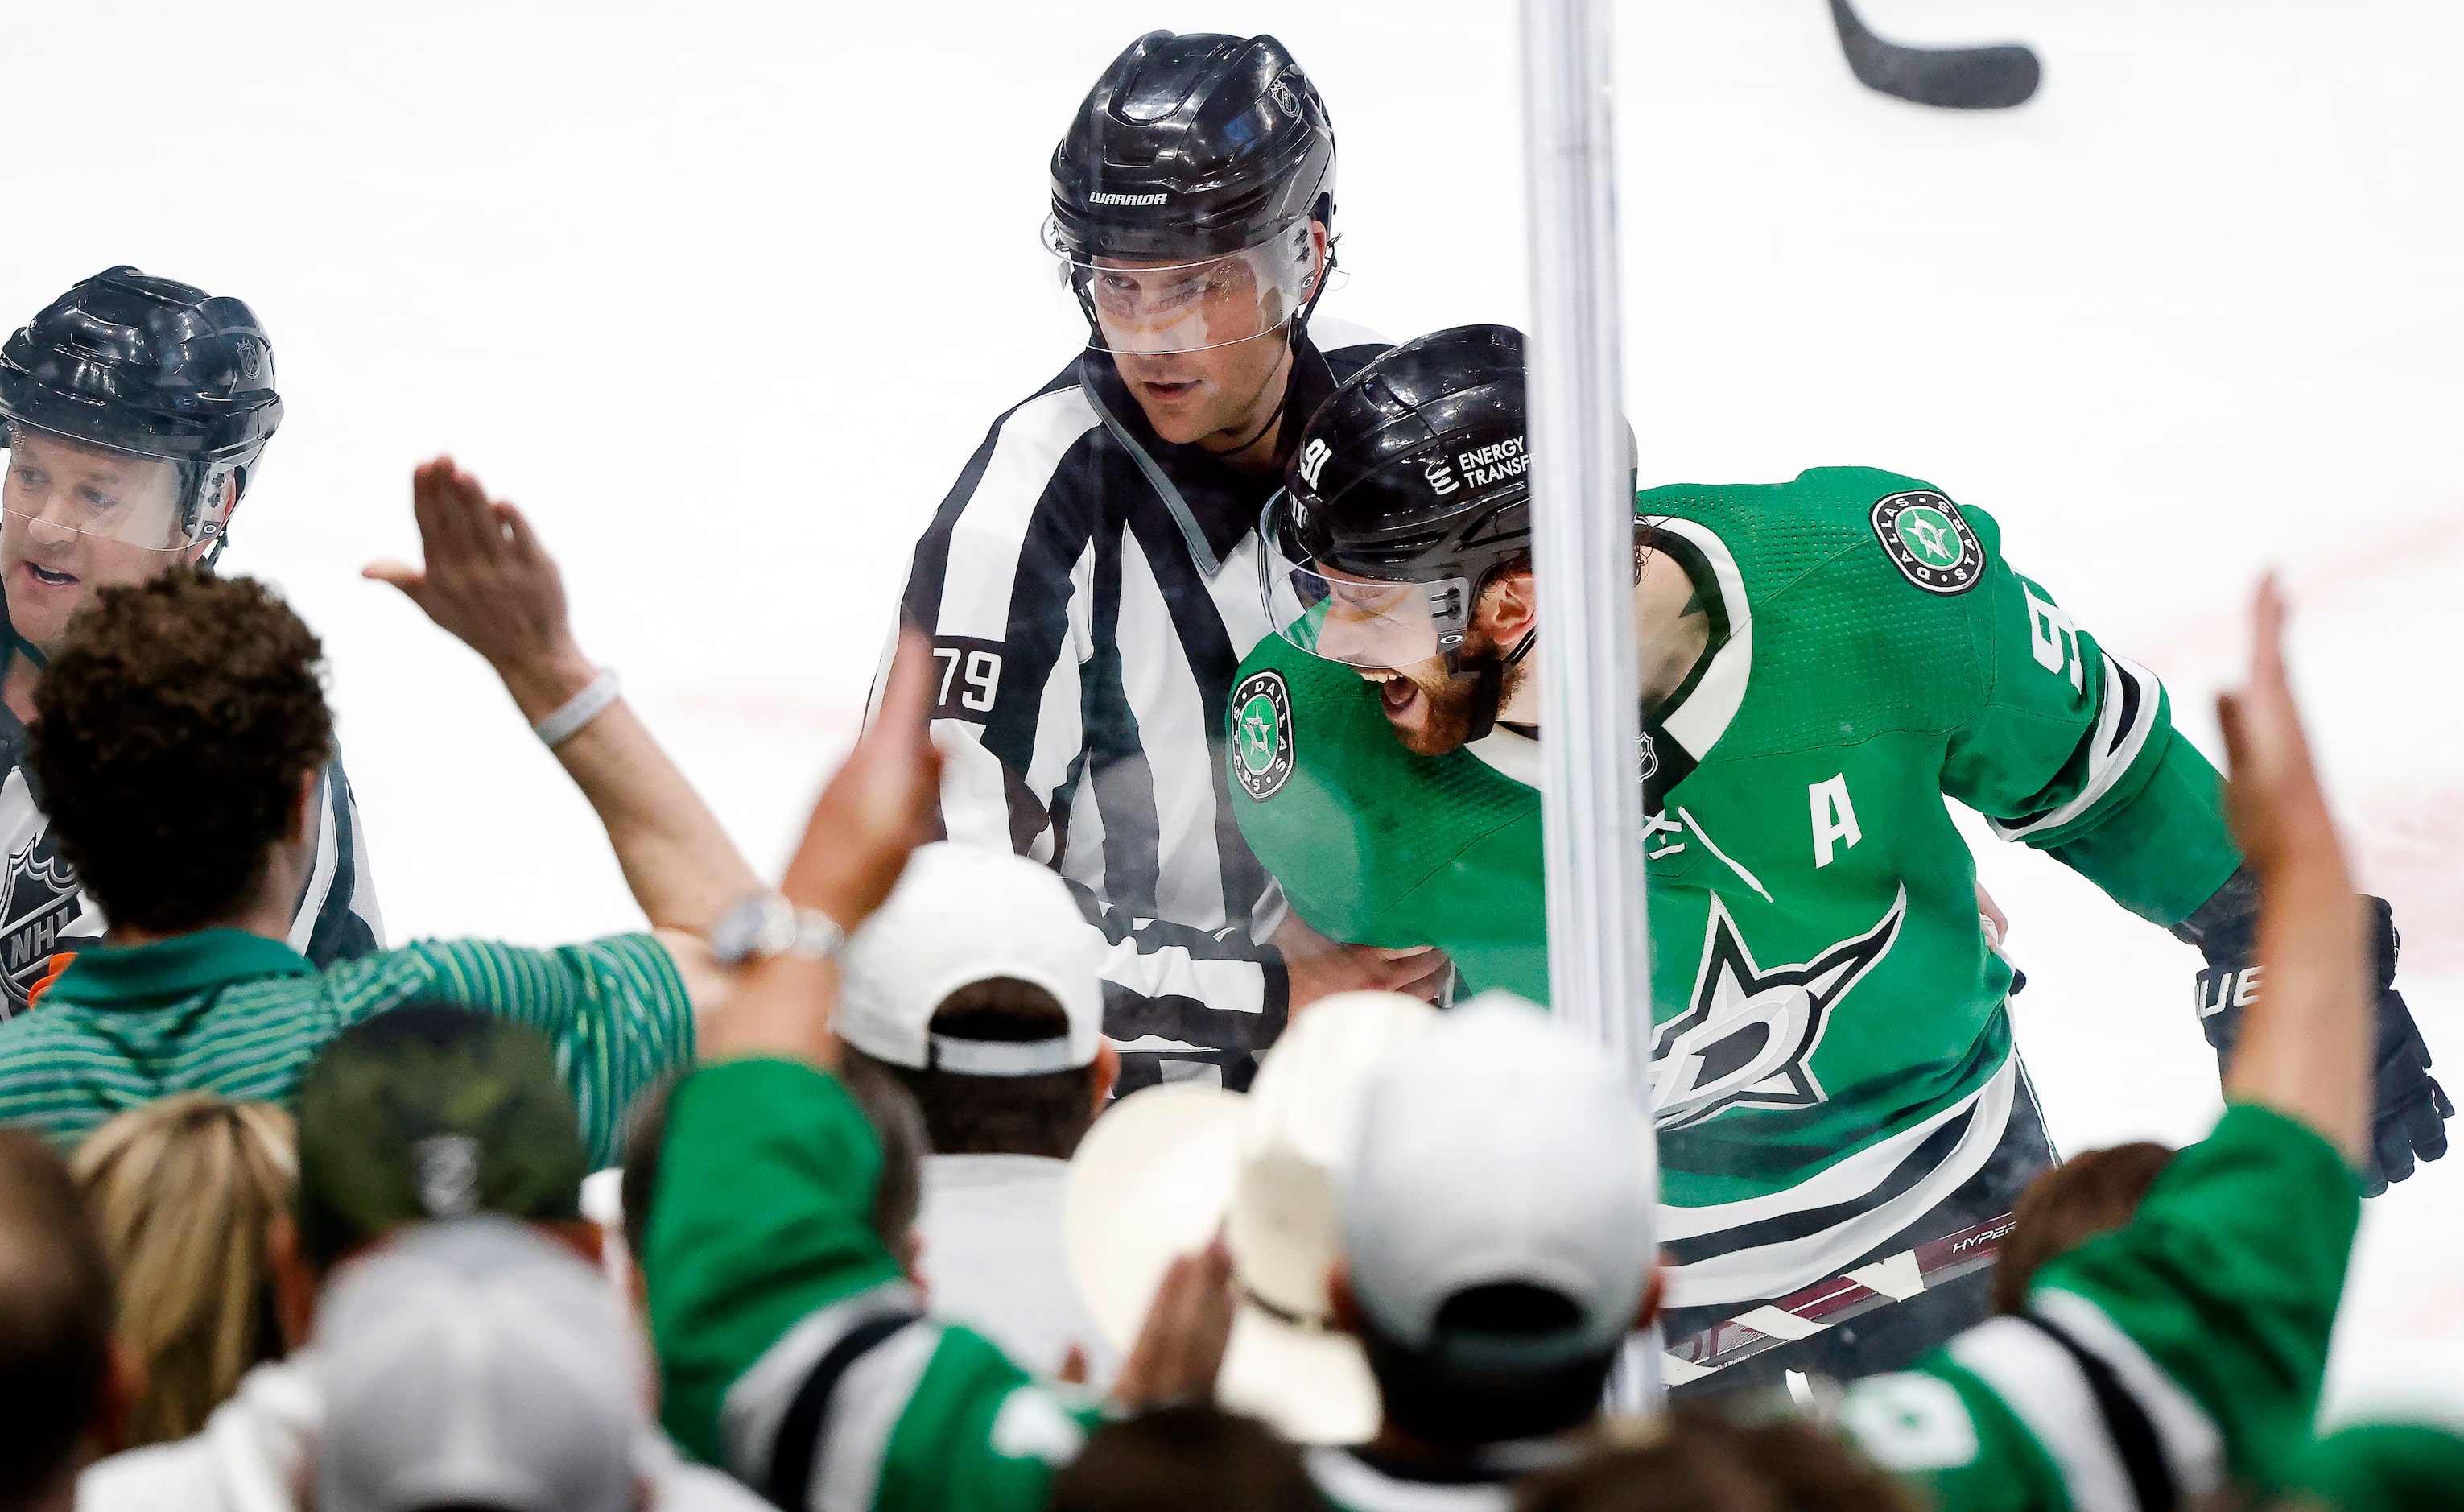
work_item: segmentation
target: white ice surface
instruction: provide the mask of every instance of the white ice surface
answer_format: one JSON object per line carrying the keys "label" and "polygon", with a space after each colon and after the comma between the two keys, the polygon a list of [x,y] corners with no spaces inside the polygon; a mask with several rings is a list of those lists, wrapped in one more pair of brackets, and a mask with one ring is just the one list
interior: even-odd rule
{"label": "white ice surface", "polygon": [[[594,822],[479,663],[356,568],[414,547],[405,478],[415,459],[448,448],[532,514],[567,567],[578,624],[760,865],[782,858],[815,782],[848,739],[914,537],[992,417],[1059,367],[1074,337],[1036,242],[1046,154],[1079,95],[1118,46],[1150,26],[1274,31],[1321,80],[1341,134],[1344,284],[1327,308],[1397,336],[1526,310],[1517,69],[1510,5],[977,3],[903,6],[16,7],[0,44],[13,148],[0,211],[0,313],[11,324],[76,278],[122,260],[247,298],[274,333],[289,411],[226,566],[275,579],[326,639],[343,738],[394,930],[558,941],[638,921]],[[2453,85],[2464,11],[2395,0],[1867,0],[1869,21],[1906,40],[2031,40],[2048,65],[2040,100],[2006,116],[1924,112],[1855,87],[1815,0],[1629,5],[1619,19],[1628,402],[1650,479],[1758,479],[1844,461],[1912,471],[1997,514],[2013,556],[2088,626],[2166,676],[2183,723],[2212,749],[2211,694],[2234,669],[2247,585],[2268,564],[2290,575],[2304,694],[2368,883],[2392,897],[2409,940],[2404,981],[2453,1086],[2464,1093],[2464,791],[2452,625],[2464,586],[2464,94]],[[2047,860],[1977,833],[1983,866],[2031,976],[2018,1029],[2063,1145],[2198,1135],[2216,1112],[2213,1065],[2188,1012],[2193,955]],[[2340,1404],[2419,1397],[2464,1416],[2464,1158],[2370,1205],[2334,1375]]]}

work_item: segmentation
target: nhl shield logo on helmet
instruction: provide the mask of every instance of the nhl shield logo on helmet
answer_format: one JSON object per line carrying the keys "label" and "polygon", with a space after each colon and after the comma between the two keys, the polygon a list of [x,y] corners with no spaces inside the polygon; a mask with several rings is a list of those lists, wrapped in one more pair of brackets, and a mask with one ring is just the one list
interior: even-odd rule
{"label": "nhl shield logo on helmet", "polygon": [[1889,496],[1876,502],[1871,515],[1873,529],[1886,553],[1906,580],[1925,591],[1947,596],[1966,592],[1982,578],[1985,555],[1977,538],[1951,500],[1934,491],[1912,491]]}
{"label": "nhl shield logo on helmet", "polygon": [[1287,685],[1280,674],[1266,670],[1243,680],[1232,695],[1234,754],[1233,770],[1243,790],[1256,802],[1270,799],[1285,784],[1293,769],[1292,722]]}

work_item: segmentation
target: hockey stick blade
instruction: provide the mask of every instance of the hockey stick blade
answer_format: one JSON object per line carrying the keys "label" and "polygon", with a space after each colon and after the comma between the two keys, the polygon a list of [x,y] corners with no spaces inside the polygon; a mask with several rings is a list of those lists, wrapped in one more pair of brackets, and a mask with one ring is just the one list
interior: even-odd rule
{"label": "hockey stick blade", "polygon": [[1875,35],[1855,13],[1847,0],[1829,0],[1841,44],[1854,76],[1869,88],[1888,96],[1937,108],[1978,110],[2010,108],[2030,100],[2040,83],[2041,68],[2036,55],[2025,45],[2007,44],[1971,48],[1924,49],[1889,42]]}

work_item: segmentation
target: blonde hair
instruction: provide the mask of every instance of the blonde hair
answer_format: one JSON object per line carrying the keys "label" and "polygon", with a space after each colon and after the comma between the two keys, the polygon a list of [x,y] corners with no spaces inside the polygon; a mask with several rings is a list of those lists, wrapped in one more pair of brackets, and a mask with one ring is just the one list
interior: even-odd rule
{"label": "blonde hair", "polygon": [[119,1337],[144,1362],[147,1383],[127,1422],[128,1447],[187,1437],[199,1430],[213,1408],[231,1395],[249,1367],[281,1354],[268,1250],[270,1220],[292,1206],[297,1168],[294,1122],[284,1110],[268,1103],[234,1103],[211,1093],[187,1091],[118,1115],[93,1133],[72,1160],[72,1170],[117,1278]]}

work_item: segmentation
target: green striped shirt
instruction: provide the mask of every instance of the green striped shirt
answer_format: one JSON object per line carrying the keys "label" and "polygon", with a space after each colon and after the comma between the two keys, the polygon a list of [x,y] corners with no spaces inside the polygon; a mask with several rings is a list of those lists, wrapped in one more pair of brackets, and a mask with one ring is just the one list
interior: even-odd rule
{"label": "green striped shirt", "polygon": [[648,934],[624,935],[543,951],[477,941],[425,942],[319,968],[283,943],[240,931],[216,928],[140,946],[81,951],[45,993],[37,1010],[0,1024],[0,1125],[31,1127],[61,1145],[73,1145],[107,1119],[167,1094],[205,1089],[237,1101],[290,1102],[310,1062],[338,1034],[377,1014],[417,1001],[444,1001],[536,1027],[553,1043],[595,1163],[607,1166],[620,1159],[623,1119],[637,1095],[694,1055],[694,1023],[688,993],[666,948]]}

